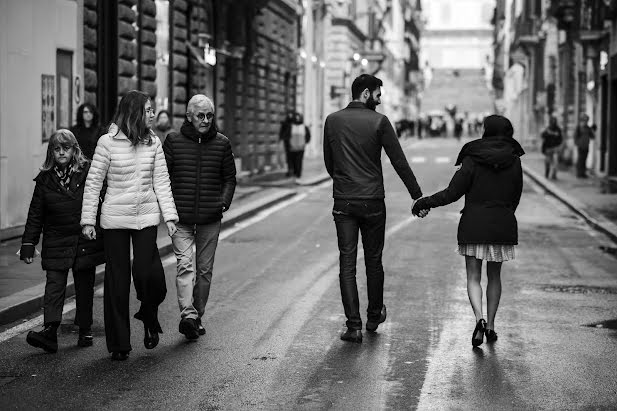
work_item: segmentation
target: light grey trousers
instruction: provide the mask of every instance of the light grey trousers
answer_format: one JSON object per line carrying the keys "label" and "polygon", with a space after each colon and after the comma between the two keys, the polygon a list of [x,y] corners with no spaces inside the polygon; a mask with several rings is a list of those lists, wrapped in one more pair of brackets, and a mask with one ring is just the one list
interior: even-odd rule
{"label": "light grey trousers", "polygon": [[[181,318],[199,319],[203,316],[210,292],[214,261],[221,225],[220,220],[212,223],[203,225],[177,224],[177,231],[172,238],[173,249],[177,260],[177,271],[176,282],[178,302],[181,313]],[[194,252],[196,257],[194,262]]]}

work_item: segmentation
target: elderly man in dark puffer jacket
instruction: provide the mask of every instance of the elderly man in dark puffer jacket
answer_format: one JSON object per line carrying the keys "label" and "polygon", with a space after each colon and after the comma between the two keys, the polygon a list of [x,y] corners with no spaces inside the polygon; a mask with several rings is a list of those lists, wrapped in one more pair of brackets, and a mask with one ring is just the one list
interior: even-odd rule
{"label": "elderly man in dark puffer jacket", "polygon": [[[206,333],[201,321],[209,295],[215,254],[221,225],[222,214],[230,208],[236,185],[236,170],[230,140],[218,131],[214,122],[215,114],[213,102],[205,95],[197,94],[190,99],[187,106],[186,118],[179,132],[170,133],[165,140],[163,147],[170,177],[173,195],[179,217],[177,231],[172,238],[173,249],[177,259],[177,274],[176,281],[178,301],[181,312],[179,331],[188,339],[195,339]],[[196,274],[193,268],[193,245],[196,245]]]}

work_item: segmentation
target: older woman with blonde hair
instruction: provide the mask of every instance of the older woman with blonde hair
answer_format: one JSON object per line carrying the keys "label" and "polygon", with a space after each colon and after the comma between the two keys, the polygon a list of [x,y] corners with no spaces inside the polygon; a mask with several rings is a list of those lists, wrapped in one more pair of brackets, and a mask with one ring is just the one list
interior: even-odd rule
{"label": "older woman with blonde hair", "polygon": [[[99,195],[103,182],[107,180],[107,189],[101,211],[101,226],[104,230],[104,237],[106,264],[104,303],[105,328],[108,351],[112,353],[112,360],[126,360],[132,348],[130,342],[129,297],[132,272],[137,296],[142,305],[134,317],[144,323],[144,344],[147,349],[153,349],[159,342],[158,334],[162,332],[158,319],[158,307],[165,297],[166,289],[164,273],[156,242],[157,230],[162,214],[170,236],[175,233],[178,217],[171,190],[169,176],[160,140],[151,129],[154,117],[154,110],[147,94],[135,90],[129,92],[121,99],[109,131],[98,140],[91,168],[86,183],[81,222],[84,235],[91,238],[95,235],[94,226]],[[130,249],[131,241],[133,248],[133,263],[131,268]]]}
{"label": "older woman with blonde hair", "polygon": [[79,221],[85,182],[91,163],[85,158],[75,137],[71,131],[59,128],[50,138],[46,157],[40,172],[34,180],[36,183],[27,218],[20,251],[20,258],[28,264],[32,263],[35,255],[35,247],[43,233],[42,256],[42,267],[46,272],[46,281],[44,297],[44,327],[42,331],[30,331],[27,336],[28,344],[52,353],[58,350],[57,330],[61,322],[69,268],[73,272],[76,298],[75,324],[79,326],[79,335],[77,344],[82,347],[90,346],[94,343],[91,328],[93,320],[93,291],[96,265],[103,263],[103,251],[102,238],[88,240],[82,236]]}

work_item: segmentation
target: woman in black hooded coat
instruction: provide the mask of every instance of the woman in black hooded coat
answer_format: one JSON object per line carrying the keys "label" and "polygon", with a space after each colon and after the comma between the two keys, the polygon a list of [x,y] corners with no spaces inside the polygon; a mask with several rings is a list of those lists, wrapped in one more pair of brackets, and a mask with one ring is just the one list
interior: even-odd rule
{"label": "woman in black hooded coat", "polygon": [[[465,202],[458,228],[458,253],[465,256],[467,276],[467,291],[476,319],[476,325],[472,337],[472,346],[478,346],[483,343],[485,334],[488,342],[497,341],[497,335],[494,330],[494,322],[501,294],[501,283],[500,276],[502,262],[514,259],[515,247],[518,243],[518,230],[515,212],[521,197],[523,180],[520,157],[525,153],[518,142],[513,139],[513,127],[507,118],[497,115],[492,115],[485,118],[483,124],[484,130],[482,138],[466,143],[459,154],[455,165],[460,167],[456,172],[447,188],[430,196],[419,199],[414,205],[412,212],[416,216],[420,211],[450,204],[465,196]],[[480,282],[483,259],[487,261],[487,323],[484,319],[482,312],[482,288]]]}

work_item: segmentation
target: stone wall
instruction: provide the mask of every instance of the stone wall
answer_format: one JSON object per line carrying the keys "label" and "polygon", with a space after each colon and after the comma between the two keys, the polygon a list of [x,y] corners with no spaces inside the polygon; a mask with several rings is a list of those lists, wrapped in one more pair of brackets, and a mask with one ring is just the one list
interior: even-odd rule
{"label": "stone wall", "polygon": [[97,7],[97,0],[84,0],[84,29],[83,37],[84,45],[84,102],[96,103],[97,99],[97,46],[98,42],[97,31],[98,24]]}

